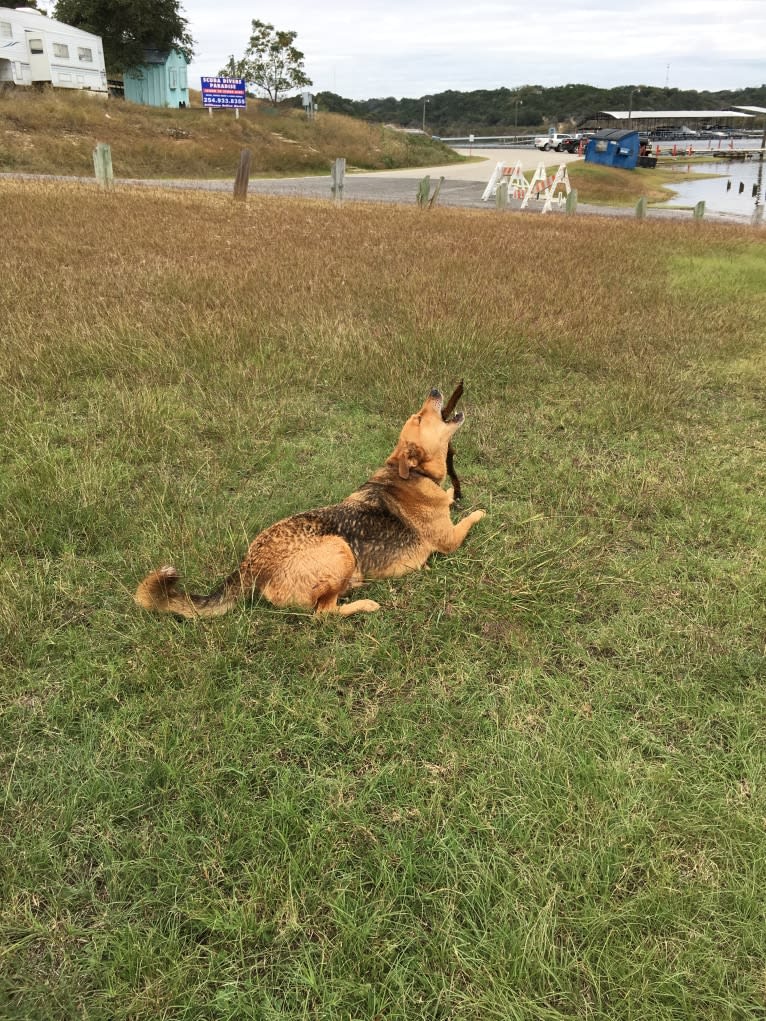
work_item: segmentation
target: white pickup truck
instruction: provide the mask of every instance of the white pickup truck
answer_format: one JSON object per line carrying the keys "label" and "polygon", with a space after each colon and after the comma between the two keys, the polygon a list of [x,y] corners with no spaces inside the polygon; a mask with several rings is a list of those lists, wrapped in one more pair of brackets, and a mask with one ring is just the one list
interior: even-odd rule
{"label": "white pickup truck", "polygon": [[563,151],[565,147],[564,143],[569,139],[573,137],[569,134],[548,133],[547,135],[535,137],[534,142],[535,147],[541,150],[546,151],[554,150],[559,152]]}

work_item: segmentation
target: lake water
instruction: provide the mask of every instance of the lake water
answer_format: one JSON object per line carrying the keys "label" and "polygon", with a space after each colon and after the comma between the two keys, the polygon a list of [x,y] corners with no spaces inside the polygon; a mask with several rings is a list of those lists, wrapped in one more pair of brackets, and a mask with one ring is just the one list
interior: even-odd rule
{"label": "lake water", "polygon": [[[692,167],[696,172],[717,175],[713,177],[697,181],[684,181],[672,186],[677,195],[663,205],[664,207],[693,206],[700,200],[705,200],[706,211],[740,215],[745,218],[752,215],[755,205],[753,189],[757,182],[759,163],[758,158],[742,161],[727,161],[720,159],[709,165]],[[766,185],[766,163],[764,163],[761,191],[761,201],[763,204]]]}

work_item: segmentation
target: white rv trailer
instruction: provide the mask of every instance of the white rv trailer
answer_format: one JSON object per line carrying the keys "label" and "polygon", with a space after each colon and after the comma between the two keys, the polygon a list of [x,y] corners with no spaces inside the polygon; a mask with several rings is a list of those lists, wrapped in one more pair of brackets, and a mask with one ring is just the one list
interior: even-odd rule
{"label": "white rv trailer", "polygon": [[100,37],[54,20],[31,8],[11,9],[0,7],[0,88],[12,85],[29,86],[39,83],[64,88],[87,90],[104,94],[108,93],[102,42]]}

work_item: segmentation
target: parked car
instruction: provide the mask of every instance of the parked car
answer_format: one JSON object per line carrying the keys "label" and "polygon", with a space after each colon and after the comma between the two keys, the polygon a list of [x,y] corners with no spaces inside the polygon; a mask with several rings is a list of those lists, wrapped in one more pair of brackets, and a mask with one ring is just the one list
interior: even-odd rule
{"label": "parked car", "polygon": [[564,151],[564,146],[566,141],[574,136],[567,134],[550,133],[549,135],[535,137],[534,142],[535,147],[543,151],[547,151],[554,150],[560,152]]}
{"label": "parked car", "polygon": [[583,150],[589,139],[589,136],[580,134],[575,134],[577,135],[568,136],[563,142],[560,148],[557,148],[557,151],[564,151],[573,154],[579,153],[581,145]]}

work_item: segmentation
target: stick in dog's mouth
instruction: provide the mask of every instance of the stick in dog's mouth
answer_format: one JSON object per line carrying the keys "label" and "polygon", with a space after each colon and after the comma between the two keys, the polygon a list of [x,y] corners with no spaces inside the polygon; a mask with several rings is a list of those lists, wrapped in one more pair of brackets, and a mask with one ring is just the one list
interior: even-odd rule
{"label": "stick in dog's mouth", "polygon": [[[464,385],[463,380],[461,379],[446,404],[442,406],[441,412],[442,420],[446,422],[457,423],[462,423],[464,416],[463,412],[455,412],[455,408],[463,393]],[[453,489],[453,497],[455,502],[461,501],[462,493],[461,483],[454,469],[454,449],[450,441],[447,454],[447,470]]]}
{"label": "stick in dog's mouth", "polygon": [[454,413],[451,417],[443,418],[444,421],[449,424],[456,424],[464,422],[464,413],[462,411]]}

